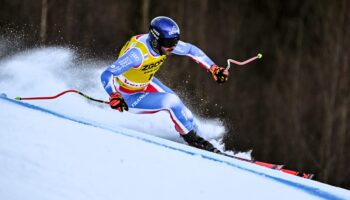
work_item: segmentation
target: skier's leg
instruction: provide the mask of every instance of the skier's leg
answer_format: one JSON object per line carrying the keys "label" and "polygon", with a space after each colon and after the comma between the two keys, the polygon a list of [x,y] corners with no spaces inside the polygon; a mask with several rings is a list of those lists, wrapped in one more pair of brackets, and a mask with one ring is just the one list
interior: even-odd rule
{"label": "skier's leg", "polygon": [[151,92],[147,92],[145,93],[138,93],[130,95],[123,95],[129,107],[129,112],[141,114],[150,114],[155,113],[161,111],[166,111],[169,113],[172,120],[175,125],[175,128],[187,143],[191,146],[202,149],[218,153],[221,152],[212,145],[212,144],[201,137],[197,135],[194,129],[195,126],[193,120],[193,116],[191,112],[186,108],[177,95],[171,93]]}
{"label": "skier's leg", "polygon": [[138,93],[130,95],[123,95],[126,101],[129,106],[129,112],[138,113],[153,113],[164,110],[168,112],[172,120],[175,125],[175,128],[188,144],[192,146],[214,152],[221,152],[212,145],[212,144],[196,134],[195,130],[197,125],[194,123],[193,116],[189,109],[185,106],[176,94],[169,88],[163,84],[157,79],[154,77],[151,83],[146,90],[149,92],[142,93]]}
{"label": "skier's leg", "polygon": [[[203,149],[214,152],[220,152],[219,150],[215,148],[212,144],[196,134],[196,125],[194,125],[195,127],[189,132],[185,134],[181,134],[181,135],[183,138],[188,144],[197,148]],[[175,94],[174,92],[159,81],[158,79],[154,78],[151,84],[150,85],[151,87],[149,88],[156,88],[156,91],[159,92],[166,92]]]}
{"label": "skier's leg", "polygon": [[161,111],[167,111],[170,115],[171,119],[175,125],[176,130],[182,135],[186,134],[194,128],[193,115],[181,101],[177,95],[171,93],[151,92],[144,93],[139,93],[128,95],[123,95],[125,100],[129,107],[129,112],[140,114],[150,114],[155,113]]}

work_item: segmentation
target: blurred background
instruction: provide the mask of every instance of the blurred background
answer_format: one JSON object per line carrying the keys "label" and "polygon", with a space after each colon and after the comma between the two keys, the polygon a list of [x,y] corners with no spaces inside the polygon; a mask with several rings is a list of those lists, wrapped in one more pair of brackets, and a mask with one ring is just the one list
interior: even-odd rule
{"label": "blurred background", "polygon": [[261,53],[265,56],[261,59],[242,67],[236,66],[231,67],[229,81],[223,85],[217,85],[204,70],[191,60],[184,57],[170,56],[158,74],[159,79],[175,90],[193,112],[202,117],[222,119],[229,131],[224,139],[227,148],[242,151],[253,150],[252,154],[257,160],[286,164],[289,168],[316,174],[316,179],[323,182],[350,189],[350,135],[350,68],[350,2],[346,0],[271,0],[267,1],[249,0],[179,0],[175,1],[157,0],[6,0],[0,0],[0,13],[1,43],[8,43],[5,50],[1,47],[0,58],[4,58],[14,52],[28,48],[58,45],[75,49],[87,58],[108,60],[112,63],[123,45],[131,36],[147,32],[150,20],[156,16],[163,15],[173,18],[180,27],[182,40],[194,44],[200,48],[219,65],[226,66],[226,60],[230,58],[241,61]]}

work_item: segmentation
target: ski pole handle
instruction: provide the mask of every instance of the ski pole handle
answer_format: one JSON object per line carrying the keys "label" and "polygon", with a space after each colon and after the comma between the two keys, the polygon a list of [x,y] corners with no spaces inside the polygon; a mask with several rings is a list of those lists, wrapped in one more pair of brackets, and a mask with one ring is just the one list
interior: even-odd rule
{"label": "ski pole handle", "polygon": [[229,70],[230,68],[230,64],[232,63],[238,65],[244,65],[253,61],[257,59],[261,59],[262,58],[262,54],[260,53],[258,54],[256,54],[258,55],[247,60],[240,62],[232,59],[228,59],[227,62],[228,66],[227,64],[226,70]]}
{"label": "ski pole handle", "polygon": [[45,100],[54,99],[59,97],[65,94],[70,92],[79,94],[80,95],[90,100],[101,103],[108,104],[110,103],[108,101],[98,100],[100,99],[95,99],[79,91],[75,90],[67,90],[53,96],[37,97],[17,97],[14,99],[19,100]]}

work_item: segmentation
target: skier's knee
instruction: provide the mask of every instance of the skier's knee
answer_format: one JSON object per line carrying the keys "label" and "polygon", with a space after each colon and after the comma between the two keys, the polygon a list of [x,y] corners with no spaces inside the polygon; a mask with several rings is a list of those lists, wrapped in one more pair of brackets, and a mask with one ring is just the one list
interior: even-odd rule
{"label": "skier's knee", "polygon": [[183,104],[178,96],[173,94],[168,94],[166,100],[165,98],[164,104],[163,106],[168,109],[171,109],[172,110],[178,107],[181,107]]}

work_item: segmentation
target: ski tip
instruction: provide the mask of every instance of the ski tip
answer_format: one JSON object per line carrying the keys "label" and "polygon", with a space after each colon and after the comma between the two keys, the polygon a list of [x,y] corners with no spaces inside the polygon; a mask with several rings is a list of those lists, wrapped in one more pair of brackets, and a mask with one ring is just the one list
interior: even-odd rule
{"label": "ski tip", "polygon": [[17,97],[14,99],[18,100],[21,100],[21,97]]}
{"label": "ski tip", "polygon": [[0,97],[5,97],[6,99],[7,95],[4,93],[0,93]]}
{"label": "ski tip", "polygon": [[258,60],[259,59],[261,59],[263,55],[260,53],[257,55]]}
{"label": "ski tip", "polygon": [[313,179],[315,175],[313,174],[308,174],[304,177],[311,180]]}

